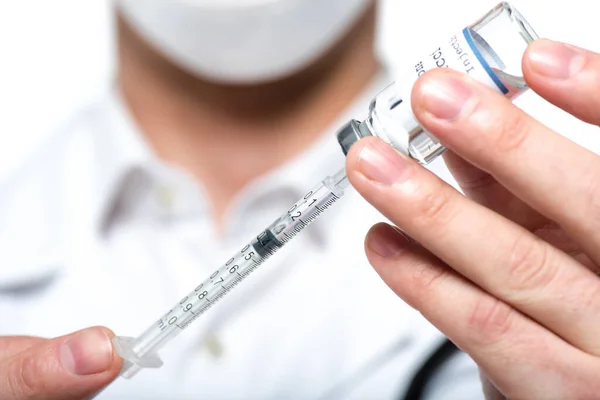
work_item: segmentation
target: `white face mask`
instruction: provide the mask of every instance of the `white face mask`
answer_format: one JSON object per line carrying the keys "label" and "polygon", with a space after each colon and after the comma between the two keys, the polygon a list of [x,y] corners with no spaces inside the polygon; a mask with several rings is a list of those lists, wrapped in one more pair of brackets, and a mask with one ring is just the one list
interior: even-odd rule
{"label": "white face mask", "polygon": [[127,21],[147,40],[172,61],[193,74],[224,83],[250,84],[274,80],[289,76],[305,68],[322,56],[341,38],[364,11],[371,0],[116,0]]}

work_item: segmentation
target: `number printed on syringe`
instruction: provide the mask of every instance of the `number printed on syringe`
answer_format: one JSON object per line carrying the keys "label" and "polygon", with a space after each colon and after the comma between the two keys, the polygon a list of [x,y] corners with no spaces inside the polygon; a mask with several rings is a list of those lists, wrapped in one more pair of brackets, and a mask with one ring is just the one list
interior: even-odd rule
{"label": "number printed on syringe", "polygon": [[[190,294],[181,300],[178,307],[171,310],[162,318],[158,322],[158,328],[162,331],[171,327],[180,329],[184,329],[253,271],[281,247],[316,219],[340,198],[325,185],[321,185],[309,192],[284,215],[258,236],[254,242],[245,246],[240,252],[212,274]],[[269,246],[260,246],[264,254],[259,254],[257,250],[253,244],[257,245],[269,242]]]}

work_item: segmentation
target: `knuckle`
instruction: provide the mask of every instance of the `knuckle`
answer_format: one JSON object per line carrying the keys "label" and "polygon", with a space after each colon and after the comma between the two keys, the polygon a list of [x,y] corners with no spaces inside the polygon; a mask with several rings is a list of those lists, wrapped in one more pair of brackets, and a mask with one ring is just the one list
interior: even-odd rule
{"label": "knuckle", "polygon": [[485,297],[477,301],[470,314],[468,322],[468,327],[475,339],[481,344],[490,345],[501,341],[513,330],[515,323],[516,311],[512,308],[498,299],[490,297]]}
{"label": "knuckle", "polygon": [[424,262],[420,262],[416,269],[416,274],[418,275],[421,286],[425,293],[429,293],[434,290],[436,290],[440,283],[450,276],[450,271],[446,268],[441,266],[437,267],[432,266],[430,263]]}
{"label": "knuckle", "polygon": [[565,111],[578,116],[582,116],[585,121],[598,125],[598,108],[600,105],[600,97],[598,94],[598,88],[600,88],[600,59],[595,59],[591,62],[587,62],[583,70],[578,77],[578,84],[575,84],[575,91],[581,95],[579,101],[572,102],[568,102],[564,105]]}
{"label": "knuckle", "polygon": [[22,358],[21,363],[21,369],[20,380],[23,388],[25,392],[34,394],[40,392],[40,385],[43,380],[41,375],[44,372],[40,370],[39,363],[39,359],[29,353]]}
{"label": "knuckle", "polygon": [[455,208],[450,190],[443,187],[431,187],[423,192],[416,202],[414,211],[413,224],[420,229],[431,229],[439,226],[443,226],[450,222],[454,217],[455,212]]}
{"label": "knuckle", "polygon": [[7,383],[8,390],[12,398],[28,398],[36,393],[36,382],[35,373],[33,373],[35,361],[28,355],[23,355],[13,360],[8,366]]}
{"label": "knuckle", "polygon": [[531,126],[527,118],[520,112],[510,112],[508,113],[503,113],[497,117],[494,125],[494,129],[497,133],[494,142],[492,145],[495,152],[506,153],[513,152],[521,148],[528,137],[531,129]]}
{"label": "knuckle", "polygon": [[410,267],[412,284],[408,286],[413,295],[411,297],[418,301],[425,299],[432,293],[439,292],[439,288],[444,280],[450,277],[450,272],[447,267],[430,261],[432,260],[422,259],[420,260],[414,260]]}
{"label": "knuckle", "polygon": [[394,281],[390,285],[395,292],[414,308],[422,309],[432,294],[439,294],[445,292],[441,287],[446,279],[451,278],[452,274],[449,269],[433,256],[428,253],[426,254],[423,248],[412,248],[411,253],[407,253],[399,262],[403,264],[403,270],[410,271],[409,274],[395,274]]}
{"label": "knuckle", "polygon": [[12,364],[8,367],[5,384],[0,386],[4,389],[0,390],[0,395],[5,396],[10,399],[16,399],[24,397],[22,386],[19,379],[20,375],[20,371],[14,373],[15,365],[16,364]]}
{"label": "knuckle", "polygon": [[557,271],[549,261],[550,254],[550,248],[541,240],[532,236],[527,232],[522,232],[515,240],[511,250],[510,250],[506,268],[508,274],[507,279],[510,284],[508,286],[513,295],[520,295],[528,293],[532,290],[538,290],[546,288],[554,281]]}
{"label": "knuckle", "polygon": [[[600,179],[596,176],[590,176],[584,181],[588,182],[585,189],[584,199],[585,205],[581,209],[581,213],[578,218],[583,227],[590,226],[596,227],[600,221]],[[593,221],[589,221],[591,217]],[[593,171],[597,170],[595,167]]]}
{"label": "knuckle", "polygon": [[491,189],[499,185],[495,177],[490,174],[485,173],[481,175],[474,178],[462,178],[457,179],[459,184],[462,189],[467,190],[471,192],[484,193],[488,192]]}

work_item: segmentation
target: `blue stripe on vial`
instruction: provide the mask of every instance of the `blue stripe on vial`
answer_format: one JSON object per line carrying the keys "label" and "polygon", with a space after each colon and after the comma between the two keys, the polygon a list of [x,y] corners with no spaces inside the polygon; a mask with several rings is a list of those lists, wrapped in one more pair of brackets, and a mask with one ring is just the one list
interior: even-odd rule
{"label": "blue stripe on vial", "polygon": [[400,99],[396,101],[390,106],[390,110],[392,110],[396,108],[398,106],[404,102],[402,101],[404,100]]}
{"label": "blue stripe on vial", "polygon": [[504,94],[510,93],[507,88],[498,77],[491,68],[475,44],[468,27],[463,30],[465,38],[471,49],[485,70],[496,85]]}

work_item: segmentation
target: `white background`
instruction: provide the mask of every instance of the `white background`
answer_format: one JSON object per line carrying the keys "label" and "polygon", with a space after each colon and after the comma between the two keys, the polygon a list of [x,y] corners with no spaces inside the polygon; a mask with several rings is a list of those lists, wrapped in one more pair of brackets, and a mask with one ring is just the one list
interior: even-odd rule
{"label": "white background", "polygon": [[[36,142],[52,131],[104,88],[111,79],[113,55],[111,0],[5,0],[0,2],[0,176],[21,160]],[[455,31],[472,22],[496,4],[498,0],[383,0],[380,47],[385,58],[391,65],[402,65],[420,54],[419,49],[443,33]],[[514,0],[513,4],[523,13],[541,36],[569,42],[595,50],[600,50],[600,24],[597,19],[599,6],[597,0]],[[595,131],[573,121],[570,117],[554,113],[553,128],[581,132],[580,136],[589,147],[597,146],[592,137]],[[545,116],[550,108],[538,107],[535,116]]]}

